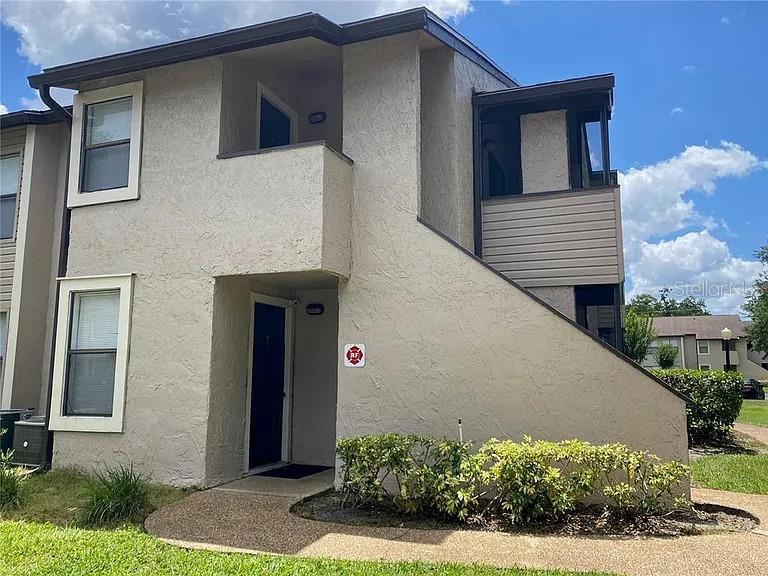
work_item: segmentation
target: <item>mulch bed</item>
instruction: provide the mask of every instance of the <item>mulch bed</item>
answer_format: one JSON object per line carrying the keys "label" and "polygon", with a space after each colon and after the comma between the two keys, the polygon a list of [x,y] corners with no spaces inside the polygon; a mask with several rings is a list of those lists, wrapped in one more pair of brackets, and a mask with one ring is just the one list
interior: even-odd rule
{"label": "mulch bed", "polygon": [[585,508],[569,515],[558,523],[529,525],[522,527],[480,517],[472,517],[465,523],[424,516],[403,516],[390,504],[385,503],[355,508],[343,505],[340,493],[331,490],[306,499],[294,505],[291,511],[299,516],[315,520],[342,524],[413,529],[434,529],[500,531],[515,533],[569,536],[654,537],[670,537],[727,531],[750,531],[758,525],[757,519],[745,511],[709,504],[694,504],[693,509],[660,516],[643,516],[632,518],[625,518],[604,514],[602,508],[596,507]]}

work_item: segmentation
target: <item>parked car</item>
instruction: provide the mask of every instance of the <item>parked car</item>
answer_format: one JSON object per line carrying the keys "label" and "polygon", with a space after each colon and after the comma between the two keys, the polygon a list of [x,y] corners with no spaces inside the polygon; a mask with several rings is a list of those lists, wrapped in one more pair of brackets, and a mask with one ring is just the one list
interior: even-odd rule
{"label": "parked car", "polygon": [[745,379],[742,388],[742,397],[745,399],[752,399],[765,400],[765,391],[763,385],[757,379]]}

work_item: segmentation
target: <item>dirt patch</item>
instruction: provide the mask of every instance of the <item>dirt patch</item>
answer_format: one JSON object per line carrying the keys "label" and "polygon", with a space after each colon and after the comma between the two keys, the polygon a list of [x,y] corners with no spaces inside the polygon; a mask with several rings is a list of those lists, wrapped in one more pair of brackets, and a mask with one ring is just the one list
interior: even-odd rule
{"label": "dirt patch", "polygon": [[749,455],[768,454],[768,446],[748,435],[734,430],[729,435],[721,441],[703,445],[694,445],[689,448],[689,456],[691,460],[706,456],[728,454],[744,454]]}
{"label": "dirt patch", "polygon": [[298,516],[314,520],[359,526],[395,527],[409,529],[472,530],[546,535],[626,537],[632,538],[653,537],[670,537],[718,532],[750,531],[758,525],[758,520],[746,511],[705,503],[696,503],[691,510],[679,511],[662,516],[643,516],[627,518],[606,514],[598,507],[587,507],[567,516],[557,523],[538,524],[521,527],[481,517],[472,517],[465,523],[419,515],[407,516],[400,514],[391,504],[385,503],[354,508],[343,504],[341,495],[337,492],[328,491],[298,502],[290,510]]}

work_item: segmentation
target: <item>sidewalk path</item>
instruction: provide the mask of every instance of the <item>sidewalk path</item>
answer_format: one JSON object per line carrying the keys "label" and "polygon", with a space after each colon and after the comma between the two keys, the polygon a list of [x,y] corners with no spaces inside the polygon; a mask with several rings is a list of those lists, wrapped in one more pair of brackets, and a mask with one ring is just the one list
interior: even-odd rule
{"label": "sidewalk path", "polygon": [[[183,500],[152,514],[146,521],[146,529],[152,534],[174,544],[190,547],[367,560],[448,562],[581,570],[604,570],[636,576],[753,576],[768,574],[768,532],[725,533],[674,538],[618,538],[534,536],[472,531],[430,530],[350,526],[314,521],[298,517],[288,511],[294,499],[287,497],[256,495],[215,489],[196,493]],[[761,531],[768,527],[768,497],[700,489],[694,489],[694,501],[713,503],[745,509],[761,519]]]}
{"label": "sidewalk path", "polygon": [[746,423],[736,422],[734,425],[734,429],[738,432],[750,436],[763,444],[768,445],[768,428]]}

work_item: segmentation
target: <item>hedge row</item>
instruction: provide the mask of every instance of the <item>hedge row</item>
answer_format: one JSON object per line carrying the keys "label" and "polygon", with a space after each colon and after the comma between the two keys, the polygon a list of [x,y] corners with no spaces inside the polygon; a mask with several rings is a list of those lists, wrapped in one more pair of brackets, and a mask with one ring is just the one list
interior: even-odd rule
{"label": "hedge row", "polygon": [[337,452],[341,462],[341,487],[345,504],[356,506],[391,503],[402,513],[445,517],[463,521],[473,516],[498,519],[513,524],[553,521],[575,510],[580,504],[597,499],[604,502],[607,510],[625,515],[663,513],[683,502],[675,497],[690,476],[688,467],[677,462],[663,462],[656,456],[643,452],[635,452],[620,444],[596,445],[578,441],[548,442],[525,439],[521,442],[490,440],[473,453],[471,443],[436,439],[429,436],[386,434],[343,439],[338,442]]}
{"label": "hedge row", "polygon": [[687,407],[689,441],[695,444],[720,441],[726,438],[741,409],[743,375],[737,372],[709,371],[682,369],[672,369],[662,370],[658,369],[652,371],[655,375],[674,388],[691,398],[695,402]]}

